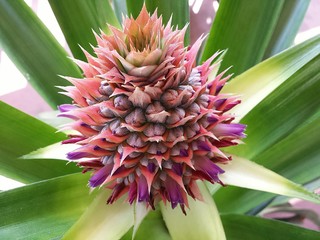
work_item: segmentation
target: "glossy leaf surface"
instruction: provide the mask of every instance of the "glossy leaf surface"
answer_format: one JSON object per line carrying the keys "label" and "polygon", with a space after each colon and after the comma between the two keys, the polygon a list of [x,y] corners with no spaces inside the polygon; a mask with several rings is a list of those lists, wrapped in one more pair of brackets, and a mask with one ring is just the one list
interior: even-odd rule
{"label": "glossy leaf surface", "polygon": [[283,222],[255,217],[246,216],[242,215],[229,214],[225,215],[222,215],[222,220],[224,227],[226,231],[226,235],[228,240],[271,240],[269,239],[278,240],[286,240],[301,239],[316,240],[320,238],[320,232],[302,228],[294,225],[285,223]]}
{"label": "glossy leaf surface", "polygon": [[[186,216],[182,213],[181,209],[177,208],[173,209],[167,204],[166,206],[161,202],[161,211],[165,222],[169,232],[173,240],[182,240],[186,239],[193,240],[202,239],[215,240],[217,239],[222,240],[226,239],[222,225],[220,219],[219,213],[216,208],[216,206],[207,188],[202,182],[198,182],[199,187],[204,201],[194,200],[189,197],[189,206],[190,210],[186,208]],[[198,227],[195,227],[195,223]]]}
{"label": "glossy leaf surface", "polygon": [[[133,17],[137,17],[144,3],[144,1],[149,12],[153,13],[157,9],[158,16],[162,15],[163,21],[165,25],[169,20],[172,16],[172,26],[178,26],[179,29],[181,29],[190,22],[189,5],[187,0],[173,0],[175,1],[167,0],[145,0],[147,1],[139,0],[131,1],[133,0],[127,0],[127,7],[129,15],[132,14]],[[185,41],[186,45],[189,44],[190,38],[189,33],[189,29],[186,34]]]}
{"label": "glossy leaf surface", "polygon": [[278,20],[271,39],[269,43],[268,47],[265,52],[264,57],[265,59],[278,53],[282,51],[291,46],[297,34],[305,15],[311,0],[285,0]]}
{"label": "glossy leaf surface", "polygon": [[268,1],[262,0],[257,0],[253,1],[247,0],[221,0],[219,6],[218,10],[210,31],[202,56],[202,62],[213,55],[216,51],[221,50],[228,49],[226,55],[222,64],[221,69],[225,69],[233,65],[232,72],[236,75],[238,75],[261,61],[272,36],[274,30],[284,1],[280,0],[272,0]]}
{"label": "glossy leaf surface", "polygon": [[56,106],[63,103],[70,102],[70,99],[58,93],[56,86],[64,86],[69,83],[57,75],[61,75],[77,77],[81,76],[79,69],[67,56],[67,54],[45,26],[23,0],[15,0],[13,1],[0,1],[0,43],[3,49],[25,77],[47,102],[52,107],[56,110]]}
{"label": "glossy leaf surface", "polygon": [[95,46],[96,42],[93,31],[99,33],[100,29],[110,34],[110,32],[107,26],[107,22],[113,26],[120,28],[120,25],[110,4],[109,1],[103,0],[92,0],[88,1],[84,0],[79,0],[75,1],[71,0],[50,0],[49,2],[63,32],[70,48],[75,58],[84,60],[86,59],[80,47],[82,47],[89,52],[93,53],[91,45]]}
{"label": "glossy leaf surface", "polygon": [[89,194],[89,189],[85,186],[88,180],[88,176],[80,174],[74,174],[29,185],[19,188],[0,193],[0,209],[1,213],[0,224],[0,239],[53,239],[60,238],[72,225],[82,213],[94,196]]}
{"label": "glossy leaf surface", "polygon": [[0,174],[25,183],[28,183],[42,180],[79,171],[79,169],[73,164],[66,165],[66,162],[62,161],[58,161],[50,159],[46,160],[40,159],[28,159],[30,160],[17,159],[21,156],[45,146],[65,139],[65,135],[62,133],[56,133],[56,129],[20,111],[0,101],[0,131],[1,135],[0,140],[0,162],[1,166],[0,170]]}

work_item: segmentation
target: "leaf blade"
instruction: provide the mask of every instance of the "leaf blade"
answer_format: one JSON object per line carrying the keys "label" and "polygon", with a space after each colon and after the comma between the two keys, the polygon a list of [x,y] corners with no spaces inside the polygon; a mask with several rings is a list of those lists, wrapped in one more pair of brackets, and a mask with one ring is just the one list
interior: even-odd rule
{"label": "leaf blade", "polygon": [[[224,232],[223,227],[221,223],[219,213],[211,196],[204,184],[200,181],[198,185],[202,194],[204,201],[194,200],[190,198],[189,199],[190,210],[186,210],[187,214],[185,217],[180,209],[173,209],[169,206],[165,206],[161,202],[161,211],[165,222],[171,236],[173,240],[182,240],[187,239],[191,240],[204,239],[210,239],[214,240],[217,239],[222,240],[226,239]],[[202,226],[199,228],[193,227],[196,225]]]}
{"label": "leaf blade", "polygon": [[225,172],[219,176],[220,180],[225,184],[257,190],[269,192],[284,195],[286,196],[299,198],[320,204],[320,196],[310,192],[302,187],[279,175],[274,172],[259,165],[249,160],[245,159],[235,156],[233,156],[233,161],[229,164],[226,165],[218,164]]}
{"label": "leaf blade", "polygon": [[281,11],[279,18],[271,39],[267,48],[264,55],[264,59],[274,55],[286,49],[292,44],[306,13],[308,7],[310,3],[310,0],[285,0],[284,4]]}
{"label": "leaf blade", "polygon": [[[318,145],[320,138],[317,133],[320,131],[320,112],[312,117],[308,122],[273,146],[260,154],[255,158],[253,160],[266,167],[273,170],[290,179],[301,184],[311,181],[315,178],[319,177],[319,173],[320,163],[318,159],[320,152]],[[272,194],[242,189],[230,186],[229,188],[223,189],[215,194],[215,199],[220,211],[225,212],[231,212],[244,213],[255,207],[255,206],[271,199],[273,196]],[[232,199],[238,198],[237,199],[238,204],[235,206]],[[296,139],[303,139],[304,145]],[[277,158],[277,162],[273,160]]]}
{"label": "leaf blade", "polygon": [[0,239],[51,239],[60,237],[77,218],[81,214],[93,197],[89,195],[89,189],[85,187],[88,180],[87,176],[79,173],[48,180],[0,193],[0,207],[2,216],[0,219]]}
{"label": "leaf blade", "polygon": [[[243,72],[261,61],[270,40],[284,1],[275,0],[271,1],[257,0],[259,1],[241,0],[222,0],[211,28],[207,41],[205,45],[201,61],[204,61],[210,57],[216,52],[220,50],[229,49],[222,63],[221,69],[227,69],[228,67],[233,66],[233,73],[237,75]],[[237,40],[235,42],[235,35]]]}
{"label": "leaf blade", "polygon": [[[317,98],[320,81],[320,76],[318,71],[318,67],[320,59],[319,36],[306,42],[299,55],[300,50],[296,52],[291,60],[298,59],[299,67],[294,67],[291,76],[288,76],[284,83],[263,100],[242,119],[242,122],[248,125],[247,130],[248,137],[245,140],[246,144],[238,146],[234,148],[229,148],[227,151],[243,157],[248,158],[289,178],[302,184],[320,176],[317,170],[320,163],[316,160],[319,155],[318,146],[320,139],[315,133],[319,130],[319,102]],[[231,187],[220,191],[216,195],[216,201],[221,211],[226,212],[234,211],[240,213],[248,211],[258,203],[266,201],[272,197],[272,195]],[[245,74],[249,77],[253,74],[251,80],[259,76],[253,68]],[[229,200],[236,196],[240,204],[237,209]],[[299,48],[295,47],[274,57],[275,60],[282,55],[284,56],[289,52]],[[272,74],[267,78],[272,79],[273,73],[266,71],[265,75]],[[311,57],[308,61],[300,62],[299,64],[300,59],[303,59]],[[267,61],[260,64],[261,65],[267,65]],[[300,144],[302,140],[305,144]]]}
{"label": "leaf blade", "polygon": [[107,33],[111,33],[106,24],[107,23],[119,28],[121,27],[109,2],[104,0],[83,1],[83,0],[78,1],[66,0],[50,0],[49,2],[52,9],[65,36],[74,57],[85,61],[86,59],[84,54],[79,46],[79,45],[92,54],[94,53],[90,44],[96,45],[96,41],[94,36],[93,31],[98,32],[100,28]]}
{"label": "leaf blade", "polygon": [[26,161],[17,158],[21,156],[44,146],[66,139],[64,133],[56,133],[56,129],[0,101],[0,129],[1,134],[0,143],[0,165],[1,163],[0,174],[5,176],[26,183],[42,180],[78,171],[77,167],[70,164],[71,165],[66,166],[65,162],[52,160],[36,160],[34,159]]}
{"label": "leaf blade", "polygon": [[291,48],[280,54],[263,62],[247,71],[234,79],[225,86],[222,90],[225,93],[235,93],[241,95],[242,104],[235,107],[233,111],[238,115],[238,119],[242,118],[267,96],[290,77],[314,58],[320,54],[320,36],[317,36],[303,43]]}
{"label": "leaf blade", "polygon": [[75,144],[62,144],[60,142],[41,148],[40,148],[32,152],[27,154],[20,157],[22,159],[53,159],[69,161],[69,160],[66,155],[70,152],[75,150],[75,149],[79,148],[79,145]]}
{"label": "leaf blade", "polygon": [[231,151],[237,151],[237,154],[251,159],[270,147],[288,135],[306,121],[314,114],[320,110],[320,101],[318,96],[320,85],[320,74],[318,70],[318,67],[320,63],[320,54],[309,62],[290,77],[280,86],[270,94],[243,118],[241,122],[248,126],[246,132],[248,136],[245,140],[246,144],[238,146],[236,149],[232,148]]}
{"label": "leaf blade", "polygon": [[[147,0],[145,1],[141,0],[135,1],[127,0],[127,5],[128,15],[132,14],[135,19],[140,12],[142,8],[144,1],[148,10],[148,11],[152,13],[157,9],[158,16],[162,16],[164,24],[168,23],[169,20],[172,16],[172,26],[178,26],[179,30],[186,26],[190,22],[189,5],[187,0],[177,0],[173,1],[167,0]],[[185,38],[185,44],[188,45],[190,41],[190,33],[188,29]]]}
{"label": "leaf blade", "polygon": [[153,236],[153,240],[170,240],[172,239],[165,225],[163,218],[159,209],[154,210],[156,211],[150,211],[149,213],[142,222],[137,231],[137,233],[134,239],[135,240],[144,240],[146,236]]}
{"label": "leaf blade", "polygon": [[64,86],[68,83],[57,75],[59,74],[67,76],[80,77],[81,75],[79,69],[71,60],[67,58],[67,54],[51,34],[24,1],[17,0],[15,1],[0,1],[0,43],[7,54],[26,78],[48,103],[53,108],[60,104],[71,101],[67,97],[58,93],[55,86]]}
{"label": "leaf blade", "polygon": [[102,189],[98,195],[90,205],[84,213],[72,227],[68,231],[63,237],[63,239],[80,239],[93,239],[97,240],[114,239],[120,239],[132,226],[134,222],[133,217],[133,207],[126,202],[125,203],[123,198],[110,205],[106,205],[106,200],[108,195],[112,192],[105,189]]}
{"label": "leaf blade", "polygon": [[304,239],[313,240],[319,239],[320,235],[319,232],[303,228],[282,222],[273,220],[256,217],[241,215],[231,214],[222,215],[222,221],[224,226],[226,230],[227,240],[268,240],[270,239],[280,240]]}

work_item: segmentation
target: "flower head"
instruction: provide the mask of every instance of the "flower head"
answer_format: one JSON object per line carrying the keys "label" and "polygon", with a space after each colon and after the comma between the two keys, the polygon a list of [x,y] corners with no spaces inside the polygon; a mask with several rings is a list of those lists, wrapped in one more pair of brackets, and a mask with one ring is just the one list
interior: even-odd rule
{"label": "flower head", "polygon": [[199,66],[195,66],[196,56],[203,39],[201,38],[192,46],[188,48],[184,47],[184,36],[186,28],[173,30],[170,24],[163,26],[161,16],[159,19],[155,12],[151,17],[144,7],[137,19],[129,18],[124,20],[123,31],[109,26],[113,34],[107,37],[102,31],[101,36],[96,35],[98,46],[94,49],[96,58],[85,52],[88,62],[76,61],[83,71],[84,79],[66,78],[75,86],[65,87],[65,94],[73,99],[73,105],[60,105],[61,116],[69,117],[75,120],[69,127],[80,134],[72,135],[63,143],[77,143],[80,147],[67,155],[69,159],[77,161],[79,166],[83,167],[85,172],[91,170],[93,174],[89,182],[90,187],[105,186],[113,190],[107,202],[112,203],[125,193],[129,203],[144,202],[154,209],[155,202],[161,200],[170,202],[173,209],[179,204],[184,212],[184,206],[188,206],[187,195],[193,198],[202,199],[195,180],[205,180],[215,183],[220,183],[219,174],[223,174],[223,170],[216,165],[217,162],[227,162],[232,159],[225,155],[219,148],[235,145],[244,137],[244,125],[232,123],[233,115],[225,113],[240,102],[236,97],[219,93],[223,86],[230,76],[223,78],[223,73],[215,77],[208,77],[215,65],[210,66],[218,53]]}

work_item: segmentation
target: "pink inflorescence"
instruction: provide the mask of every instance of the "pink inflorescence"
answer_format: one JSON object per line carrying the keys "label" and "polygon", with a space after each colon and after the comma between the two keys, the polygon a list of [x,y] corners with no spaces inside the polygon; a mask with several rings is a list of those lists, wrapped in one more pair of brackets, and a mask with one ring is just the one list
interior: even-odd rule
{"label": "pink inflorescence", "polygon": [[214,77],[208,76],[217,64],[210,65],[219,53],[214,55],[200,66],[195,66],[196,56],[202,41],[202,37],[190,48],[184,48],[184,36],[186,28],[173,30],[170,24],[163,26],[161,16],[159,19],[155,12],[151,17],[144,7],[137,19],[129,18],[124,20],[123,31],[109,26],[113,34],[108,36],[102,32],[100,36],[96,36],[98,45],[94,50],[96,58],[85,52],[88,62],[75,60],[83,71],[85,77],[81,79],[66,77],[74,86],[64,87],[65,94],[73,99],[73,104],[60,105],[61,115],[75,120],[67,127],[78,132],[62,143],[76,143],[80,147],[66,156],[84,168],[83,172],[92,171],[93,173],[89,183],[92,188],[103,185],[113,190],[107,202],[112,203],[126,193],[129,204],[136,201],[145,203],[153,209],[157,201],[169,201],[173,209],[179,204],[183,211],[188,204],[187,195],[201,200],[201,196],[195,180],[206,180],[212,183],[221,183],[218,176],[224,172],[216,163],[225,163],[231,160],[219,148],[238,144],[240,139],[244,137],[245,125],[232,123],[234,116],[226,112],[241,102],[236,97],[219,93],[230,76],[223,78],[224,72]]}

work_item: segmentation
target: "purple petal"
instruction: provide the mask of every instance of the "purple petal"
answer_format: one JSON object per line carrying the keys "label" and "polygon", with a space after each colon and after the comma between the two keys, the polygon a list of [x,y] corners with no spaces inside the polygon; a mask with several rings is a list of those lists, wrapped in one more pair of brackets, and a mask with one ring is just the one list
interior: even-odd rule
{"label": "purple petal", "polygon": [[137,196],[137,186],[136,182],[134,182],[130,184],[130,187],[128,193],[128,200],[130,204],[132,204],[136,198]]}
{"label": "purple petal", "polygon": [[84,137],[72,137],[72,138],[64,140],[63,142],[62,140],[62,144],[67,144],[76,143],[85,139],[87,138]]}
{"label": "purple petal", "polygon": [[209,144],[204,141],[198,141],[198,148],[201,150],[207,151],[211,151],[211,148]]}
{"label": "purple petal", "polygon": [[216,94],[215,92],[216,96],[222,89],[224,85],[218,85],[216,88]]}
{"label": "purple petal", "polygon": [[141,202],[146,201],[144,202],[149,202],[149,194],[147,182],[144,176],[142,175],[141,175],[138,182],[138,201]]}
{"label": "purple petal", "polygon": [[63,113],[56,115],[59,117],[64,117],[69,118],[73,120],[78,120],[78,117],[76,117],[70,114]]}
{"label": "purple petal", "polygon": [[177,175],[181,176],[183,175],[183,171],[182,164],[178,163],[175,163],[175,161],[172,165],[172,169]]}
{"label": "purple petal", "polygon": [[89,183],[91,187],[96,187],[102,184],[110,174],[112,169],[113,164],[108,164],[103,167],[98,171],[89,179]]}
{"label": "purple petal", "polygon": [[217,136],[235,136],[241,138],[245,137],[246,135],[243,133],[246,127],[246,125],[240,124],[219,124],[213,129],[213,133]]}
{"label": "purple petal", "polygon": [[102,150],[104,150],[102,148],[96,145],[97,146],[94,146],[93,150],[97,151]]}
{"label": "purple petal", "polygon": [[107,201],[107,204],[112,204],[119,196],[122,190],[123,190],[125,186],[122,182],[121,184],[117,184],[113,189],[113,191],[111,195]]}
{"label": "purple petal", "polygon": [[156,169],[156,165],[152,162],[149,162],[147,166],[148,169],[150,173],[154,173],[155,169]]}
{"label": "purple petal", "polygon": [[188,153],[187,149],[180,149],[180,156],[185,157],[189,156],[188,155]]}
{"label": "purple petal", "polygon": [[67,158],[70,160],[75,160],[87,157],[89,157],[89,154],[86,152],[70,152],[68,153],[67,154]]}
{"label": "purple petal", "polygon": [[210,123],[216,123],[218,120],[218,118],[212,115],[207,117],[207,121]]}
{"label": "purple petal", "polygon": [[228,111],[237,105],[242,101],[238,100],[237,101],[230,103],[225,106],[223,110],[224,112]]}
{"label": "purple petal", "polygon": [[215,101],[214,105],[216,108],[217,109],[221,107],[226,101],[228,99],[217,99],[219,100]]}
{"label": "purple petal", "polygon": [[201,158],[196,159],[195,164],[196,165],[194,165],[196,169],[202,172],[210,178],[215,182],[220,182],[218,175],[224,173],[224,170],[223,170],[211,161],[209,158],[205,157],[201,157]]}
{"label": "purple petal", "polygon": [[123,165],[119,167],[119,169],[118,167],[116,171],[113,171],[115,172],[111,175],[114,176],[123,172],[124,171],[126,171],[128,169]]}
{"label": "purple petal", "polygon": [[164,181],[166,189],[168,194],[167,199],[168,197],[169,202],[171,202],[171,206],[173,209],[179,204],[184,204],[184,200],[182,195],[181,193],[181,189],[179,185],[173,180],[169,177],[168,176],[165,182]]}
{"label": "purple petal", "polygon": [[63,104],[58,106],[59,111],[63,113],[63,112],[67,112],[76,108],[77,108],[77,107],[71,104]]}
{"label": "purple petal", "polygon": [[80,124],[80,126],[85,127],[91,128],[89,127],[91,126],[83,122]]}

